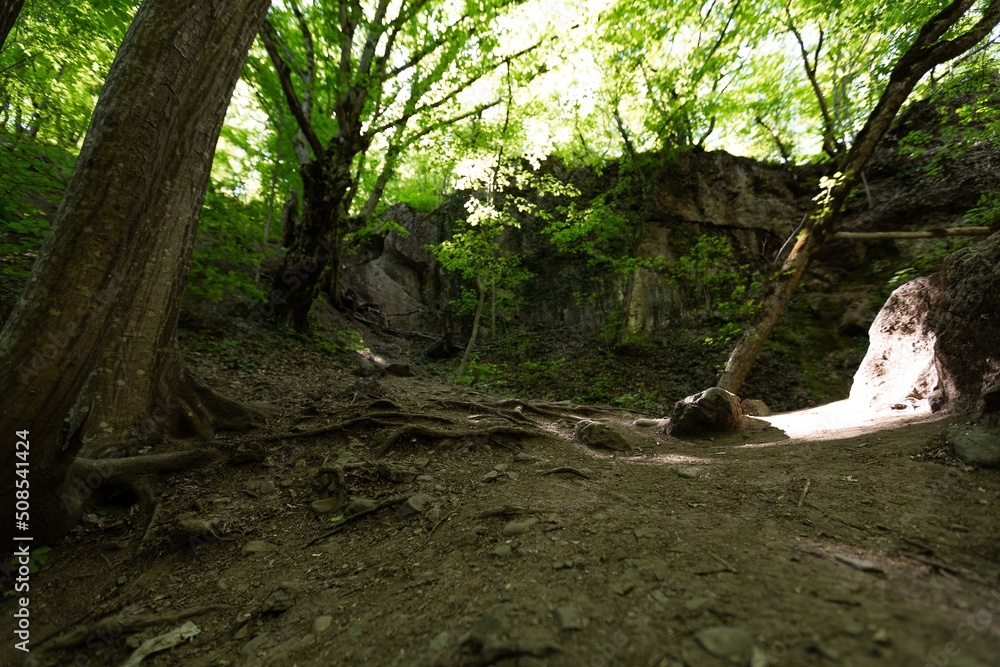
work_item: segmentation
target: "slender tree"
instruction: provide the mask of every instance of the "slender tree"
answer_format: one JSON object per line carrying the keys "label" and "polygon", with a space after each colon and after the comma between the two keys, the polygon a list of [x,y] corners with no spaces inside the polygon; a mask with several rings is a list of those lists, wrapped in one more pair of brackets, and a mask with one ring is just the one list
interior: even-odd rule
{"label": "slender tree", "polygon": [[[98,461],[78,456],[100,434],[122,439],[152,423],[158,431],[181,431],[208,436],[216,424],[246,422],[247,410],[210,392],[182,367],[176,339],[176,325],[198,219],[216,143],[229,101],[249,48],[268,7],[269,0],[232,0],[208,3],[196,0],[146,0],[139,10],[113,64],[95,110],[76,167],[27,284],[0,336],[0,386],[4,387],[0,432],[7,443],[0,454],[0,520],[4,537],[14,529],[15,480],[30,482],[31,513],[27,533],[37,540],[55,539],[76,524],[82,502],[96,485],[129,482],[136,475],[192,465],[212,458],[210,451]],[[20,457],[12,444],[16,436],[31,444]]]}
{"label": "slender tree", "polygon": [[1000,21],[1000,0],[990,0],[975,23],[965,31],[955,34],[955,29],[977,4],[975,0],[954,0],[925,23],[911,45],[895,64],[883,93],[858,136],[843,158],[840,172],[825,181],[826,187],[792,249],[762,300],[751,322],[737,343],[718,382],[718,386],[735,393],[739,391],[760,351],[802,279],[811,260],[834,232],[834,226],[848,196],[860,181],[863,169],[913,89],[923,76],[935,67],[955,58],[973,48],[990,34]]}
{"label": "slender tree", "polygon": [[290,1],[288,13],[273,11],[260,35],[298,130],[296,148],[303,187],[301,221],[275,277],[270,301],[279,321],[291,320],[298,331],[308,330],[308,315],[322,271],[329,264],[329,279],[323,287],[331,304],[341,307],[340,271],[345,236],[362,228],[372,216],[404,152],[425,136],[441,128],[481,114],[500,100],[488,99],[462,107],[456,99],[484,77],[534,48],[501,55],[494,20],[516,1],[490,0],[470,5],[465,14],[450,16],[451,5],[434,0],[379,1],[365,5],[340,0],[334,7],[329,1],[304,8]]}

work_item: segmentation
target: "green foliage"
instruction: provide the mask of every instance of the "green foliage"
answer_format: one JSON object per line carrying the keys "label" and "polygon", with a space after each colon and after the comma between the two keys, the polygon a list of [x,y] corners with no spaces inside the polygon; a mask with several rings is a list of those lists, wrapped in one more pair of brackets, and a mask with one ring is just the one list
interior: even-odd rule
{"label": "green foliage", "polygon": [[976,206],[969,210],[965,217],[965,222],[971,226],[976,226],[993,227],[1000,224],[1000,192],[995,191],[982,194]]}
{"label": "green foliage", "polygon": [[138,3],[121,0],[94,0],[55,3],[38,0],[27,0],[12,33],[0,53],[0,126],[9,133],[25,134],[68,150],[75,149],[83,135],[106,74]]}
{"label": "green foliage", "polygon": [[695,311],[703,313],[710,319],[721,321],[717,335],[706,339],[706,343],[727,343],[736,338],[751,315],[761,286],[759,278],[748,264],[740,263],[730,241],[724,236],[702,235],[688,253],[673,262],[661,261],[660,268],[663,274],[687,291],[695,305]]}
{"label": "green foliage", "polygon": [[50,144],[21,135],[0,134],[0,194],[0,276],[19,286],[26,278],[49,227],[48,217],[57,207],[75,159],[72,155]]}
{"label": "green foliage", "polygon": [[262,218],[264,213],[259,202],[247,203],[236,197],[221,193],[216,187],[209,187],[203,207],[187,290],[189,295],[217,302],[230,295],[258,300],[265,295],[254,281],[255,271],[263,257],[262,244]]}
{"label": "green foliage", "polygon": [[937,271],[945,259],[954,252],[973,243],[970,238],[947,238],[922,245],[923,249],[916,257],[912,265],[896,271],[886,284],[886,288],[883,291],[883,300],[888,297],[891,292],[900,286],[918,277],[929,275]]}

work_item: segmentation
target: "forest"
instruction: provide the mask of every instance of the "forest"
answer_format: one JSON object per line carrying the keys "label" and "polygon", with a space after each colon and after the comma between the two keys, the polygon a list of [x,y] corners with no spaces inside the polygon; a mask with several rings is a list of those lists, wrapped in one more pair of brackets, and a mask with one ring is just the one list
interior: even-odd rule
{"label": "forest", "polygon": [[0,0],[0,611],[0,665],[629,665],[709,667],[728,665],[994,665],[1000,644],[1000,0],[645,0]]}

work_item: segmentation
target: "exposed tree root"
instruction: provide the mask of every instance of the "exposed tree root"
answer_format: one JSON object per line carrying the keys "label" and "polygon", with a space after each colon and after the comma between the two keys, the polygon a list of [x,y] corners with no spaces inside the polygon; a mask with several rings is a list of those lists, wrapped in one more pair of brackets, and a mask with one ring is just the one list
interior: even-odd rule
{"label": "exposed tree root", "polygon": [[60,514],[64,521],[55,531],[68,530],[77,524],[86,507],[90,505],[95,497],[112,498],[117,495],[124,495],[136,498],[146,519],[139,545],[147,539],[149,531],[158,511],[158,502],[148,482],[149,478],[195,469],[221,459],[221,453],[213,448],[200,448],[185,451],[112,459],[75,459],[68,474],[58,501],[61,505]]}
{"label": "exposed tree root", "polygon": [[520,437],[538,437],[544,434],[511,427],[494,427],[485,429],[458,431],[447,431],[437,430],[418,425],[407,425],[390,434],[373,452],[374,458],[380,458],[401,438],[409,436],[418,436],[438,439],[483,438],[513,451],[520,451],[515,448],[500,442],[496,440],[496,436],[505,435]]}
{"label": "exposed tree root", "polygon": [[537,425],[535,422],[523,414],[519,407],[512,410],[504,410],[497,407],[469,401],[458,401],[446,399],[441,399],[435,402],[443,408],[450,409],[458,409],[483,413],[510,421],[527,425]]}
{"label": "exposed tree root", "polygon": [[341,520],[335,528],[323,534],[308,541],[304,546],[311,546],[335,534],[343,529],[348,525],[366,516],[377,512],[388,507],[404,502],[410,498],[410,494],[393,497],[383,500],[371,508],[348,516]]}
{"label": "exposed tree root", "polygon": [[383,412],[364,415],[326,426],[306,431],[280,434],[260,438],[258,442],[269,442],[322,435],[340,432],[361,424],[370,424],[378,426],[398,426],[398,423],[384,420],[427,420],[453,424],[452,420],[434,415],[422,414],[415,414],[400,412]]}
{"label": "exposed tree root", "polygon": [[114,638],[155,625],[172,623],[208,613],[225,611],[231,608],[227,605],[214,604],[211,605],[191,607],[175,612],[134,616],[111,616],[87,625],[82,625],[62,635],[35,645],[35,649],[43,647],[47,650],[61,650],[83,644],[95,638],[101,639]]}

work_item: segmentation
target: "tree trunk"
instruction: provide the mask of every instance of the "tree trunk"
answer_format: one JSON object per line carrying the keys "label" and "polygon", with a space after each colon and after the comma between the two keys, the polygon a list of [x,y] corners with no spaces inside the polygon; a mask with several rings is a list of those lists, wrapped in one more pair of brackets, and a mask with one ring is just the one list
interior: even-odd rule
{"label": "tree trunk", "polygon": [[308,317],[317,284],[327,264],[332,261],[337,268],[340,261],[337,251],[339,240],[338,232],[342,215],[342,204],[351,183],[349,169],[342,166],[335,153],[329,152],[318,159],[301,166],[300,172],[303,184],[303,207],[301,223],[286,253],[281,267],[274,279],[271,300],[275,305],[273,318],[282,324],[290,320],[297,332],[304,333],[309,330]]}
{"label": "tree trunk", "polygon": [[0,0],[0,49],[2,49],[10,32],[18,17],[24,4],[24,0]]}
{"label": "tree trunk", "polygon": [[459,378],[466,374],[471,361],[471,355],[478,337],[482,312],[484,307],[486,292],[481,280],[481,277],[477,276],[478,300],[473,322],[473,328],[458,369],[457,374]]}
{"label": "tree trunk", "polygon": [[195,232],[217,138],[247,51],[269,5],[269,0],[233,0],[221,4],[190,0],[147,0],[140,8],[109,72],[75,169],[27,284],[0,336],[0,384],[6,391],[0,423],[5,445],[1,450],[0,520],[5,547],[14,528],[12,518],[16,462],[12,435],[17,431],[30,431],[30,525],[22,534],[41,541],[56,539],[75,525],[80,508],[61,505],[68,498],[75,498],[76,473],[93,469],[93,462],[76,458],[88,438],[103,432],[124,435],[142,418],[157,414],[157,402],[167,407],[165,421],[204,431],[214,398],[181,368],[176,339],[176,325]]}
{"label": "tree trunk", "polygon": [[1000,0],[992,0],[984,10],[980,21],[967,31],[950,40],[939,41],[975,4],[975,0],[955,0],[931,19],[921,29],[915,41],[897,62],[891,74],[887,87],[843,161],[843,174],[810,217],[790,254],[762,300],[751,322],[734,348],[717,385],[733,393],[738,393],[758,355],[804,275],[809,263],[832,233],[832,228],[848,196],[860,180],[862,170],[916,84],[932,68],[956,57],[973,47],[990,33],[1000,20]]}

